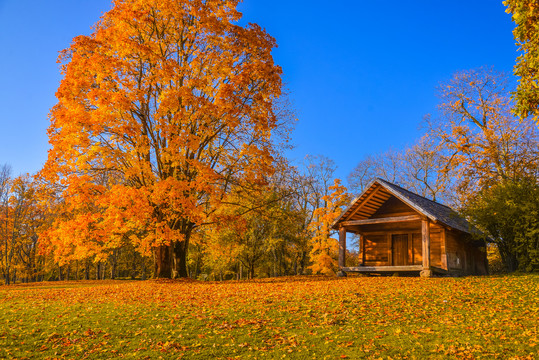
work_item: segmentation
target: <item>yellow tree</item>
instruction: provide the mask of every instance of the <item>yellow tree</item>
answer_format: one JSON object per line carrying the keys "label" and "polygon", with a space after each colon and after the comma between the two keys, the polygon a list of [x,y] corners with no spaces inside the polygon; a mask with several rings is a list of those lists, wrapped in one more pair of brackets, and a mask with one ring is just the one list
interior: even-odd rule
{"label": "yellow tree", "polygon": [[440,86],[440,94],[442,101],[440,105],[441,116],[430,124],[430,129],[425,140],[437,142],[437,151],[441,157],[442,170],[457,187],[461,202],[485,186],[504,180],[509,180],[529,176],[537,176],[538,172],[539,141],[537,129],[530,119],[517,119],[512,112],[512,105],[504,74],[486,68],[457,72],[451,80]]}
{"label": "yellow tree", "polygon": [[36,200],[34,185],[29,176],[20,176],[16,178],[10,178],[9,167],[3,166],[0,170],[0,272],[3,276],[6,284],[10,283],[12,277],[31,279],[35,279],[37,273],[36,252],[38,241],[37,231],[42,222],[42,213]]}
{"label": "yellow tree", "polygon": [[[59,219],[55,227],[79,235],[101,246],[107,242],[130,241],[142,252],[154,254],[157,277],[187,276],[186,257],[191,234],[196,227],[209,223],[232,185],[261,182],[264,176],[272,171],[273,152],[271,136],[277,125],[273,104],[281,90],[281,69],[274,64],[271,52],[276,45],[274,39],[254,23],[244,27],[238,25],[241,15],[236,9],[240,0],[115,0],[113,8],[101,18],[91,36],[78,36],[60,57],[64,76],[57,93],[58,102],[51,111],[50,141],[52,148],[42,174],[46,180],[58,183],[67,206],[76,216]],[[66,237],[57,232],[50,240],[64,246]],[[96,180],[104,172],[113,179],[105,185]]]}
{"label": "yellow tree", "polygon": [[537,25],[539,21],[539,5],[536,0],[505,0],[503,4],[507,6],[507,12],[512,14],[512,18],[516,25],[513,33],[522,54],[518,57],[514,72],[519,79],[519,85],[516,94],[516,111],[520,116],[525,117],[529,115],[533,115],[538,126],[539,123],[539,30]]}
{"label": "yellow tree", "polygon": [[331,226],[334,222],[341,214],[344,207],[350,202],[350,197],[345,187],[341,184],[339,179],[334,179],[334,185],[329,187],[329,195],[323,196],[323,206],[314,210],[313,219],[310,225],[311,230],[315,236],[311,239],[312,249],[310,255],[311,260],[313,264],[311,267],[313,273],[322,273],[327,275],[334,274],[337,267],[338,240],[331,238],[332,232]]}

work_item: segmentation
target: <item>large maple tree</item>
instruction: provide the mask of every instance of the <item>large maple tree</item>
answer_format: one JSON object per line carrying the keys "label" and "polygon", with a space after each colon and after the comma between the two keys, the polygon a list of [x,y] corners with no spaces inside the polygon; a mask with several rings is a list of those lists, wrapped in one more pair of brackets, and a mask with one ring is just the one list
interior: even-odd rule
{"label": "large maple tree", "polygon": [[[231,186],[260,182],[272,169],[274,151],[271,136],[277,125],[273,102],[281,93],[281,68],[274,63],[271,53],[276,41],[257,25],[239,26],[241,13],[237,11],[238,0],[115,0],[112,9],[103,16],[90,36],[77,36],[70,47],[62,52],[60,59],[64,76],[57,92],[58,103],[51,109],[49,135],[52,147],[41,175],[58,186],[68,215],[58,218],[53,230],[48,233],[51,244],[59,251],[83,258],[86,250],[98,253],[130,241],[142,252],[152,252],[155,258],[157,277],[187,277],[186,258],[191,234],[196,227],[212,222],[217,209],[222,205]],[[65,246],[74,246],[75,250],[65,251]]]}

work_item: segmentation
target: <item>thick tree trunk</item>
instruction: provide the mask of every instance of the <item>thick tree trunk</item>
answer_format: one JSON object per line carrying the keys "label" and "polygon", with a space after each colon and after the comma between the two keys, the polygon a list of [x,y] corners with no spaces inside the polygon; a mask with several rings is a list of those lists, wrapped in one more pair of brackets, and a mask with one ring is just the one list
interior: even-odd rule
{"label": "thick tree trunk", "polygon": [[4,282],[5,280],[5,285],[10,285],[10,271],[9,267],[8,267],[5,272],[5,277]]}
{"label": "thick tree trunk", "polygon": [[84,278],[85,280],[89,280],[90,278],[90,265],[89,260],[86,260],[85,267]]}
{"label": "thick tree trunk", "polygon": [[142,271],[141,278],[143,281],[146,280],[146,264],[145,259],[144,257],[140,257],[142,258],[142,266],[141,273]]}
{"label": "thick tree trunk", "polygon": [[173,269],[172,271],[174,278],[184,278],[188,277],[187,266],[187,252],[189,240],[189,236],[186,236],[186,240],[184,241],[174,243],[173,264]]}
{"label": "thick tree trunk", "polygon": [[133,251],[133,258],[131,271],[131,275],[130,275],[132,280],[134,280],[136,277],[136,268],[137,252],[135,251]]}
{"label": "thick tree trunk", "polygon": [[254,264],[250,264],[249,273],[249,278],[250,280],[254,279],[255,273],[255,268]]}
{"label": "thick tree trunk", "polygon": [[113,250],[111,257],[110,256],[111,270],[110,268],[111,279],[115,279],[116,278],[117,266],[118,250]]}
{"label": "thick tree trunk", "polygon": [[155,270],[155,278],[172,278],[172,274],[171,259],[172,256],[171,245],[162,245],[154,248]]}

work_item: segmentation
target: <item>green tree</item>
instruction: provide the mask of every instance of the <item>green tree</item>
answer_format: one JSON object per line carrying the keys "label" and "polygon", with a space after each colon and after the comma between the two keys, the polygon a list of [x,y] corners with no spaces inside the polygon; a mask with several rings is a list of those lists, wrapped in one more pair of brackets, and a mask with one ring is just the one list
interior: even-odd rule
{"label": "green tree", "polygon": [[515,180],[507,180],[491,186],[483,188],[475,199],[469,203],[467,210],[468,215],[472,218],[476,225],[486,233],[497,246],[503,263],[509,272],[517,270],[526,271],[539,271],[539,185],[535,179],[524,178]]}

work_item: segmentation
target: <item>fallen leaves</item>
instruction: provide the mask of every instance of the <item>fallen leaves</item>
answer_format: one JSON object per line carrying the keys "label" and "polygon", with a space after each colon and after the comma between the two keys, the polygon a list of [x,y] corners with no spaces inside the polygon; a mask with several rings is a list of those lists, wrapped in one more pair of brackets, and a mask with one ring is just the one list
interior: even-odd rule
{"label": "fallen leaves", "polygon": [[0,287],[0,358],[24,358],[39,353],[41,358],[175,358],[315,358],[447,358],[464,359],[487,358],[508,358],[523,359],[536,357],[539,334],[539,276],[421,279],[417,278],[351,277],[345,280],[320,277],[287,278],[242,282],[151,281],[141,282],[91,282],[51,284],[32,286]]}

